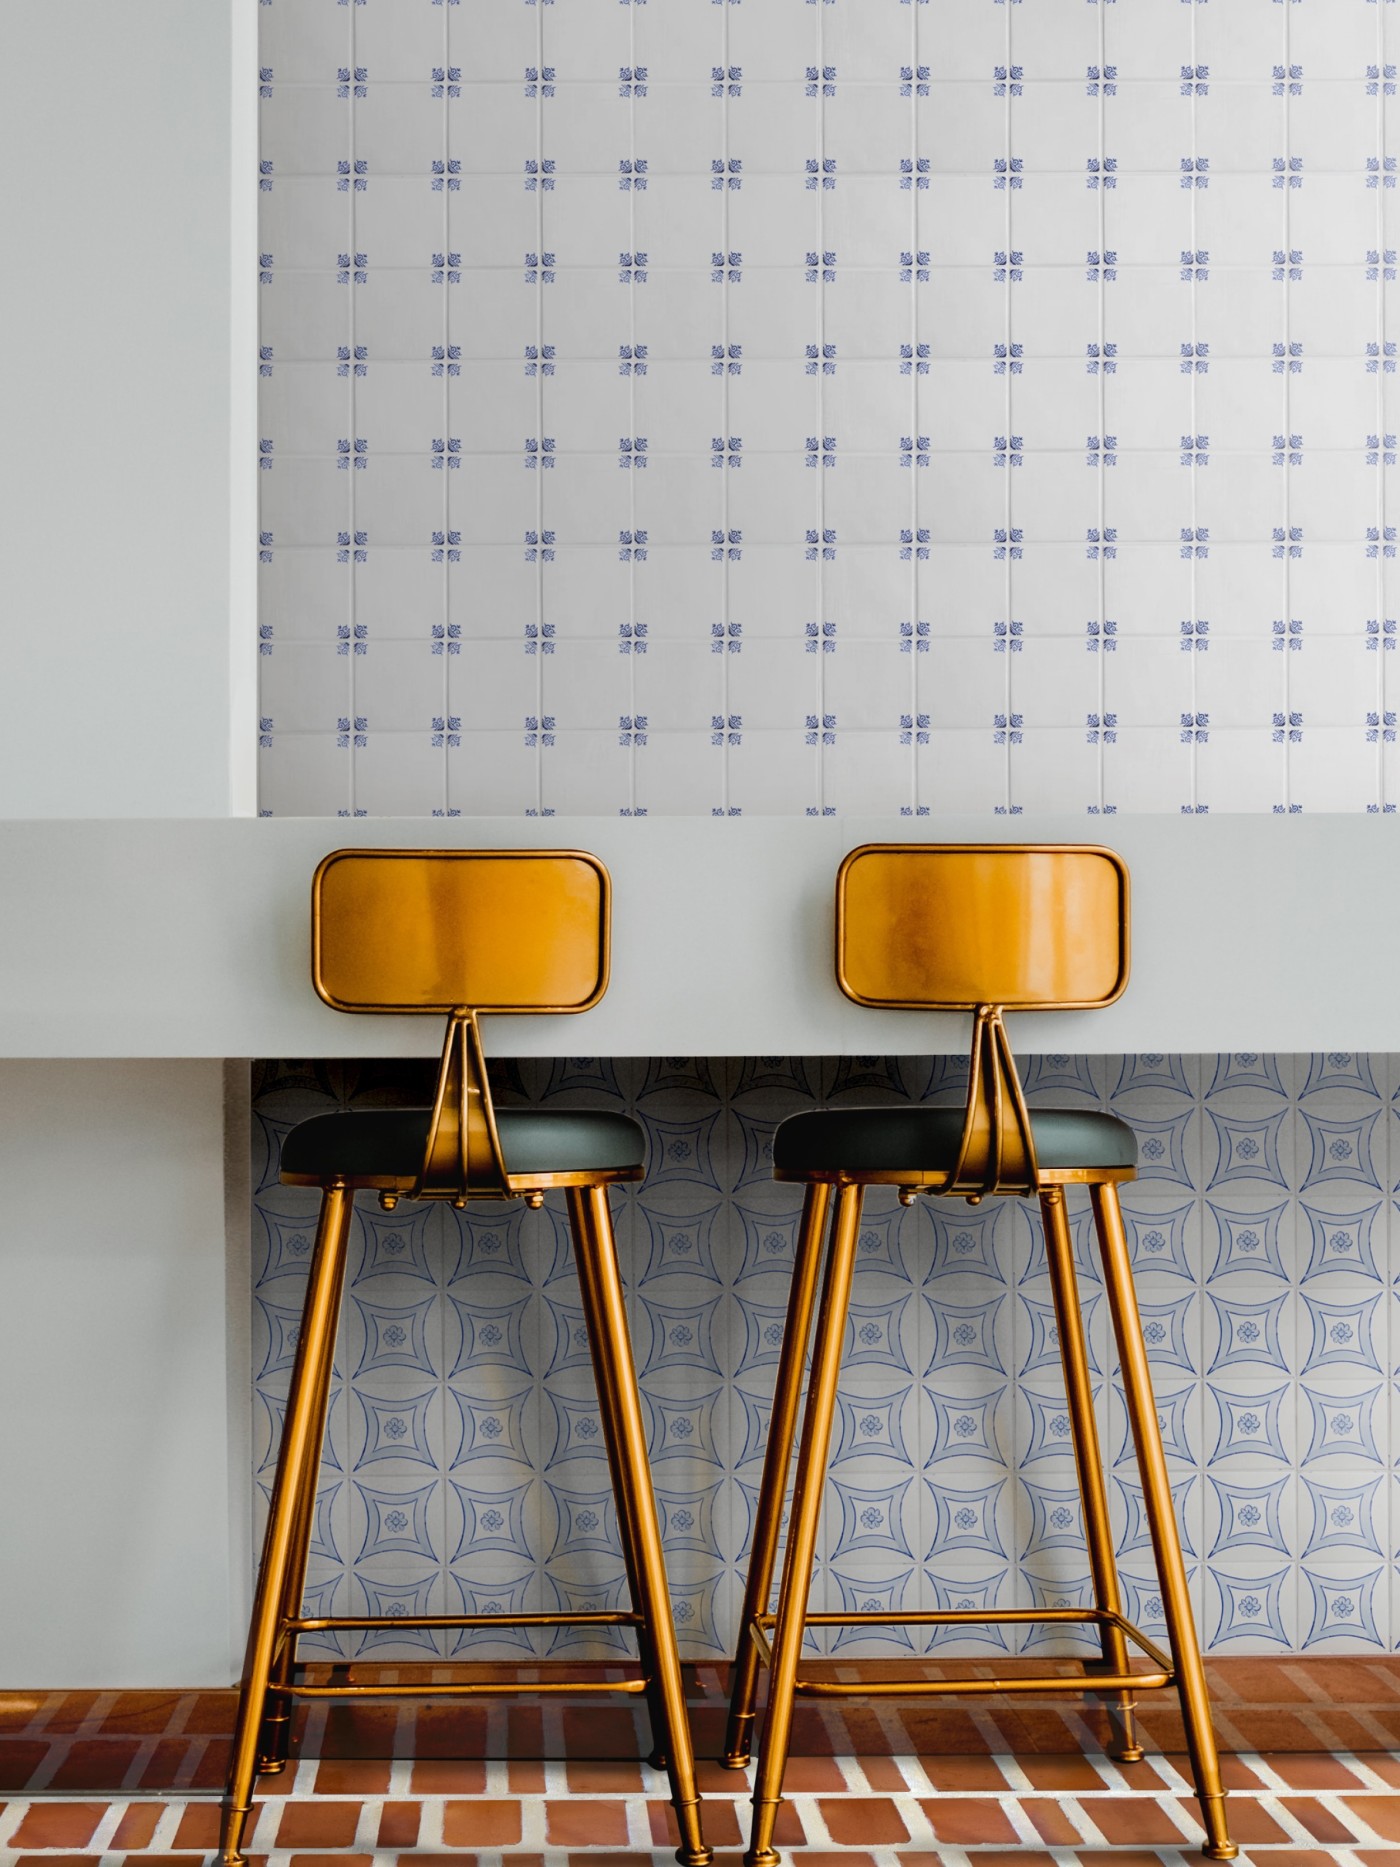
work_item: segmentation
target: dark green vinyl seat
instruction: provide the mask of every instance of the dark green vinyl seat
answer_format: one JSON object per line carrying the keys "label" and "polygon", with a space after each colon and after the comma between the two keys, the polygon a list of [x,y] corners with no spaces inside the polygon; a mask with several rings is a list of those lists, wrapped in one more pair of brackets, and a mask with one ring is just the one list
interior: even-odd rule
{"label": "dark green vinyl seat", "polygon": [[[778,1172],[819,1174],[828,1171],[848,1173],[908,1171],[912,1176],[951,1172],[957,1162],[964,1122],[963,1108],[895,1106],[807,1112],[788,1119],[779,1126],[774,1141],[774,1166]],[[1041,1169],[1131,1169],[1136,1163],[1136,1141],[1132,1129],[1116,1118],[1096,1111],[1065,1110],[1031,1110],[1030,1117],[1037,1160]]]}
{"label": "dark green vinyl seat", "polygon": [[[317,1116],[299,1124],[285,1139],[281,1163],[283,1174],[319,1179],[412,1178],[421,1170],[432,1116],[430,1108],[343,1112]],[[497,1109],[495,1117],[506,1168],[511,1175],[630,1170],[644,1165],[645,1139],[641,1125],[619,1113],[598,1111]]]}

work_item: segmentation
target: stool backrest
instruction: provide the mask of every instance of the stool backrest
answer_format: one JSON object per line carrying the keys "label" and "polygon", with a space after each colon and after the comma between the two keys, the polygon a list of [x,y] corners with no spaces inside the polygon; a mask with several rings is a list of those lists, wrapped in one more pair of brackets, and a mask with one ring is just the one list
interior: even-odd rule
{"label": "stool backrest", "polygon": [[365,1013],[436,1013],[448,1017],[432,1122],[416,1197],[500,1196],[509,1190],[486,1074],[477,1020],[481,1013],[578,1013],[593,1007],[605,993],[609,976],[610,880],[604,865],[590,854],[569,850],[340,849],[325,857],[314,874],[312,897],[312,974],[316,992],[333,1009]]}
{"label": "stool backrest", "polygon": [[948,1190],[979,1198],[987,1192],[1030,1192],[1036,1185],[1036,1164],[1030,1121],[1002,1021],[1006,1009],[1084,1009],[1110,1005],[1126,988],[1129,959],[1129,894],[1127,868],[1115,853],[1093,845],[994,844],[868,844],[849,853],[838,871],[835,968],[842,993],[863,1006],[902,1009],[966,1009],[975,1013],[968,1095],[960,1155]]}

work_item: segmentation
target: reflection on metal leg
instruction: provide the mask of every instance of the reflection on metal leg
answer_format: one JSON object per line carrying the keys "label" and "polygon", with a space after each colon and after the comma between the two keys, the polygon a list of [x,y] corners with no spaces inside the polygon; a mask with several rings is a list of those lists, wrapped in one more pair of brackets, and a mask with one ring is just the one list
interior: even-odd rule
{"label": "reflection on metal leg", "polygon": [[312,1433],[321,1410],[315,1377],[329,1373],[337,1300],[353,1198],[342,1182],[335,1182],[324,1191],[301,1334],[297,1349],[252,1616],[222,1816],[218,1859],[223,1867],[241,1867],[243,1830],[250,1810],[259,1736],[293,1558],[293,1539],[309,1461],[314,1470],[321,1450]]}
{"label": "reflection on metal leg", "polygon": [[1104,1267],[1106,1290],[1117,1344],[1127,1410],[1134,1440],[1190,1757],[1207,1839],[1202,1851],[1209,1859],[1230,1860],[1239,1852],[1229,1837],[1217,1749],[1210,1714],[1207,1686],[1196,1633],[1184,1563],[1170,1493],[1167,1469],[1116,1186],[1109,1182],[1090,1189]]}
{"label": "reflection on metal leg", "polygon": [[791,1519],[772,1649],[769,1702],[762,1738],[753,1800],[754,1816],[745,1867],[773,1867],[779,1858],[772,1844],[790,1742],[797,1669],[801,1652],[853,1269],[857,1232],[864,1188],[858,1185],[841,1185],[838,1194],[814,1343],[812,1367],[797,1463]]}
{"label": "reflection on metal leg", "polygon": [[[1047,1261],[1055,1310],[1094,1595],[1095,1606],[1116,1615],[1123,1613],[1071,1239],[1063,1187],[1051,1186],[1040,1191]],[[1111,1754],[1120,1762],[1140,1761],[1144,1753],[1136,1735],[1133,1696],[1125,1691],[1107,1699],[1116,1735]],[[1099,1669],[1118,1678],[1128,1671],[1128,1647],[1121,1628],[1108,1621],[1100,1626],[1101,1658]],[[1085,1671],[1096,1670],[1091,1661]]]}
{"label": "reflection on metal leg", "polygon": [[732,1678],[729,1714],[721,1763],[729,1769],[742,1769],[749,1763],[760,1657],[749,1633],[755,1618],[768,1612],[801,1391],[803,1370],[814,1309],[822,1246],[831,1194],[830,1184],[813,1182],[806,1189],[762,1475],[755,1513],[748,1572]]}
{"label": "reflection on metal leg", "polygon": [[580,1279],[606,1434],[615,1441],[613,1456],[618,1479],[617,1512],[631,1523],[641,1612],[648,1630],[656,1671],[656,1707],[662,1725],[653,1738],[664,1751],[680,1839],[675,1858],[686,1867],[706,1867],[714,1855],[703,1839],[693,1756],[654,1494],[647,1460],[645,1434],[605,1185],[568,1189],[570,1218],[578,1257],[589,1266]]}

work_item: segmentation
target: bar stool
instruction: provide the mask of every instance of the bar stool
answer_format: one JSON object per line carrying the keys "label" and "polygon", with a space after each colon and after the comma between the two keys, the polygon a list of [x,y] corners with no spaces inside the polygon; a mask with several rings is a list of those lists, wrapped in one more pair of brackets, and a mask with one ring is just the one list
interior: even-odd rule
{"label": "bar stool", "polygon": [[[769,1703],[760,1748],[747,1867],[772,1867],[780,1858],[772,1845],[797,1696],[1092,1692],[1111,1699],[1120,1761],[1142,1758],[1133,1722],[1133,1691],[1176,1685],[1211,1860],[1233,1859],[1217,1753],[1116,1186],[1135,1175],[1136,1143],[1130,1127],[1104,1113],[1027,1108],[1002,1020],[1005,1009],[1086,1009],[1110,1004],[1123,993],[1128,972],[1128,877],[1118,856],[1086,845],[866,845],[847,856],[838,874],[835,972],[842,993],[860,1005],[905,1010],[971,1010],[974,1016],[966,1106],[811,1111],[783,1122],[774,1141],[775,1178],[805,1185],[804,1208],[753,1538],[722,1763],[737,1770],[749,1762],[760,1661],[770,1669]],[[922,1193],[979,1202],[990,1195],[1035,1196],[1040,1203],[1094,1593],[1092,1609],[807,1613],[862,1201],[868,1185],[895,1185],[906,1206]],[[1086,1623],[1097,1630],[1102,1654],[1079,1675],[845,1683],[801,1679],[798,1667],[807,1626],[949,1623]],[[1123,1616],[1066,1207],[1066,1186],[1088,1186],[1170,1645],[1167,1654]],[[817,1313],[777,1613],[768,1611],[813,1310]],[[1150,1670],[1129,1670],[1128,1642],[1147,1654]],[[819,1309],[816,1286],[830,1217]]]}
{"label": "bar stool", "polygon": [[[313,984],[324,1002],[343,1012],[445,1013],[448,1021],[433,1108],[329,1114],[302,1123],[286,1138],[282,1182],[321,1187],[322,1201],[253,1609],[221,1826],[219,1861],[238,1867],[255,1776],[286,1767],[292,1704],[298,1699],[474,1696],[600,1689],[647,1697],[657,1764],[666,1767],[679,1829],[678,1862],[703,1867],[713,1858],[703,1839],[679,1660],[609,1207],[609,1185],[643,1178],[644,1136],[636,1122],[612,1112],[493,1110],[478,1027],[479,1014],[585,1012],[601,999],[608,983],[610,882],[601,861],[575,851],[365,850],[335,851],[319,865],[313,883]],[[630,1610],[497,1616],[303,1617],[302,1604],[354,1192],[374,1189],[387,1210],[400,1199],[522,1199],[537,1208],[550,1188],[564,1188],[632,1605]],[[391,1684],[307,1684],[296,1652],[301,1634],[337,1629],[468,1629],[496,1625],[630,1627],[638,1639],[640,1675],[611,1683],[574,1678],[520,1686],[490,1678]]]}

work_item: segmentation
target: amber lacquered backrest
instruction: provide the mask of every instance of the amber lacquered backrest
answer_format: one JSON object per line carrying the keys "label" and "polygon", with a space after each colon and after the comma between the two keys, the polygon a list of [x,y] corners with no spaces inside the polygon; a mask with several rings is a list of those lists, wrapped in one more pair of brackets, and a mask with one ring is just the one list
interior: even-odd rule
{"label": "amber lacquered backrest", "polygon": [[598,1003],[608,983],[610,882],[604,864],[585,852],[553,850],[407,850],[349,849],[333,852],[318,866],[313,885],[313,980],[319,996],[338,1010],[365,1012],[581,1012]]}
{"label": "amber lacquered backrest", "polygon": [[837,977],[843,993],[862,1005],[907,1009],[1044,1008],[1076,1009],[1106,1005],[1122,994],[1128,976],[1128,876],[1120,857],[1097,846],[990,844],[865,845],[848,854],[839,873],[837,892]]}

